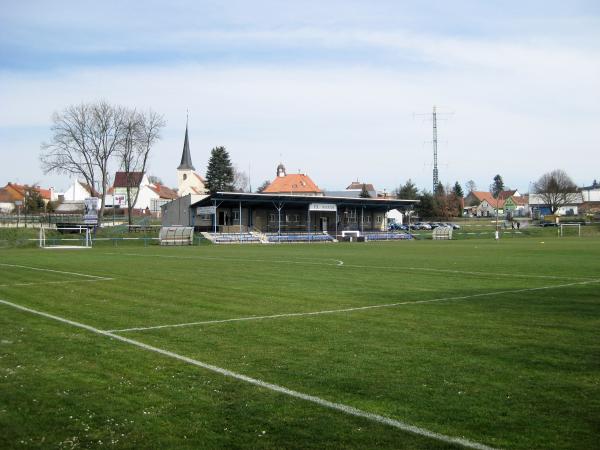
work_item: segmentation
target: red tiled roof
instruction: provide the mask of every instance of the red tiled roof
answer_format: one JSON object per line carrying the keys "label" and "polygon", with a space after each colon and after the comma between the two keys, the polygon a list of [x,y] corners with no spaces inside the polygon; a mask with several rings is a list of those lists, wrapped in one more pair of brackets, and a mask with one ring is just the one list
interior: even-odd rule
{"label": "red tiled roof", "polygon": [[508,198],[513,196],[517,191],[515,190],[506,190],[508,191],[504,191],[500,192],[499,197],[499,199],[504,200],[508,199]]}
{"label": "red tiled roof", "polygon": [[500,198],[497,200],[493,197],[492,193],[485,191],[472,191],[471,193],[481,202],[485,200],[490,206],[494,207],[498,206],[498,208],[503,208],[504,204],[504,199]]}
{"label": "red tiled roof", "polygon": [[9,182],[6,186],[0,189],[0,191],[5,192],[4,198],[12,198],[8,201],[24,200],[26,190],[31,188],[37,191],[44,200],[51,200],[51,193],[50,189],[43,189],[37,186],[33,186],[21,185],[14,183]]}
{"label": "red tiled roof", "polygon": [[522,206],[527,205],[529,200],[528,196],[522,196],[518,197],[512,197],[513,202],[517,205]]}
{"label": "red tiled roof", "polygon": [[194,175],[204,184],[206,183],[205,179],[201,176],[198,174],[194,172],[193,171],[193,175]]}
{"label": "red tiled roof", "polygon": [[129,172],[131,173],[123,172],[116,172],[113,187],[118,187],[123,188],[130,187],[139,187],[140,184],[143,178],[144,174],[143,172]]}
{"label": "red tiled roof", "polygon": [[15,199],[9,190],[5,189],[6,188],[1,188],[0,191],[0,203],[12,203],[16,200]]}
{"label": "red tiled roof", "polygon": [[42,198],[43,199],[47,200],[51,200],[51,191],[48,189],[36,188]]}
{"label": "red tiled roof", "polygon": [[167,187],[160,184],[156,184],[156,185],[150,187],[154,192],[158,194],[161,199],[176,199],[177,197],[177,193],[173,190]]}
{"label": "red tiled roof", "polygon": [[306,174],[291,174],[281,177],[276,177],[271,184],[264,189],[262,193],[320,193],[322,192],[314,182]]}

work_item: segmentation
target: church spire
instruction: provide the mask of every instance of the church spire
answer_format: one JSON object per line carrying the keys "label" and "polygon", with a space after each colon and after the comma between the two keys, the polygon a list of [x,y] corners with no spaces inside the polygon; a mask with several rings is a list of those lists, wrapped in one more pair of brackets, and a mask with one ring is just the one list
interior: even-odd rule
{"label": "church spire", "polygon": [[186,120],[186,128],[184,142],[183,150],[181,159],[181,163],[177,169],[180,170],[195,170],[192,163],[190,151],[189,147],[188,130],[187,118]]}

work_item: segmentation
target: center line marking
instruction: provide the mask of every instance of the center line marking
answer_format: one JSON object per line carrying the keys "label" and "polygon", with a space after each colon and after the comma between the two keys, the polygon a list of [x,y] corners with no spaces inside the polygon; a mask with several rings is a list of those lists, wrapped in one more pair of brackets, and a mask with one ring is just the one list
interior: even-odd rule
{"label": "center line marking", "polygon": [[553,289],[578,285],[583,285],[600,282],[600,279],[556,285],[522,289],[481,293],[471,295],[440,298],[425,300],[409,301],[393,303],[356,307],[339,309],[308,312],[287,313],[259,316],[254,316],[235,318],[172,324],[143,327],[135,327],[120,329],[107,330],[107,332],[114,333],[150,330],[168,328],[173,328],[222,323],[244,321],[273,319],[293,317],[310,316],[339,313],[350,312],[381,308],[388,308],[406,305],[421,304],[458,300],[465,300],[474,298],[498,295]]}
{"label": "center line marking", "polygon": [[361,410],[345,404],[332,402],[319,397],[286,388],[282,386],[270,383],[225,369],[214,365],[197,360],[163,349],[156,347],[106,331],[101,330],[85,324],[26,307],[4,300],[0,299],[0,303],[14,308],[23,311],[74,326],[107,337],[156,353],[217,373],[226,377],[233,378],[266,389],[292,397],[300,399],[350,415],[393,427],[397,429],[443,442],[480,450],[494,450],[492,447],[462,438],[454,437],[438,433],[422,428],[388,417]]}
{"label": "center line marking", "polygon": [[492,272],[466,271],[450,269],[441,269],[421,267],[399,266],[382,266],[351,264],[346,264],[342,261],[338,260],[331,260],[337,263],[314,262],[273,259],[239,258],[235,257],[188,256],[170,255],[129,253],[109,252],[105,252],[104,255],[117,255],[139,257],[163,258],[187,260],[191,259],[244,262],[257,262],[275,264],[290,264],[309,265],[332,266],[339,266],[344,265],[344,267],[353,268],[385,270],[410,271],[421,271],[437,273],[452,273],[468,275],[485,276],[486,278],[499,277],[542,279],[569,280],[593,280],[589,277],[572,277],[549,275],[528,274],[514,273]]}

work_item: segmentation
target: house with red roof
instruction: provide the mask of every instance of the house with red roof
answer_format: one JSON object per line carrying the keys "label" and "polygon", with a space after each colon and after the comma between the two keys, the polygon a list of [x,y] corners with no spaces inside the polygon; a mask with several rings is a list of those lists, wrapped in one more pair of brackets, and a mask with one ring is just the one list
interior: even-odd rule
{"label": "house with red roof", "polygon": [[498,210],[498,215],[503,214],[504,200],[501,193],[496,200],[491,193],[486,191],[472,191],[464,198],[464,210],[467,214],[478,217],[495,217]]}
{"label": "house with red roof", "polygon": [[136,202],[132,205],[132,209],[140,211],[149,211],[155,215],[159,215],[161,210],[161,206],[177,198],[177,192],[159,183],[150,183],[147,175],[142,172],[116,172],[113,185],[109,191],[113,198],[113,204],[124,208],[128,208],[127,195],[128,188],[129,189],[131,200]]}
{"label": "house with red roof", "polygon": [[263,191],[264,194],[282,194],[291,195],[314,196],[324,196],[323,192],[308,175],[300,173],[287,175],[285,167],[281,162],[277,167],[277,176]]}
{"label": "house with red roof", "polygon": [[16,209],[15,202],[17,201],[24,202],[28,191],[31,189],[37,192],[42,199],[45,206],[51,201],[57,200],[57,195],[52,187],[48,189],[41,188],[40,186],[35,186],[23,185],[16,183],[8,182],[6,186],[0,188],[0,211],[5,212],[11,212]]}

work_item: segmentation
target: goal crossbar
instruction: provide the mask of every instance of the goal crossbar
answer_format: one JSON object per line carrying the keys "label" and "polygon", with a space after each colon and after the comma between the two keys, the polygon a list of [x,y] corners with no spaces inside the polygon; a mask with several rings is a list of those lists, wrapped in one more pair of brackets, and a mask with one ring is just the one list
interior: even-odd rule
{"label": "goal crossbar", "polygon": [[581,224],[577,223],[566,223],[564,224],[560,224],[559,232],[559,236],[562,237],[564,236],[564,227],[568,228],[571,227],[577,227],[577,232],[579,237],[581,237]]}
{"label": "goal crossbar", "polygon": [[[92,239],[89,227],[79,226],[76,227],[63,227],[52,229],[58,232],[77,232],[81,234],[85,233],[84,240],[80,237],[74,238],[47,238],[47,229],[44,227],[40,227],[39,234],[39,247],[47,249],[77,249],[92,248]],[[57,241],[63,242],[68,241],[68,244],[56,244]]]}

